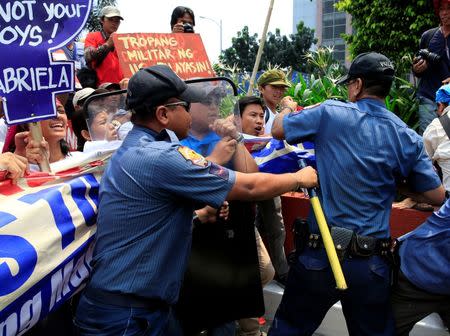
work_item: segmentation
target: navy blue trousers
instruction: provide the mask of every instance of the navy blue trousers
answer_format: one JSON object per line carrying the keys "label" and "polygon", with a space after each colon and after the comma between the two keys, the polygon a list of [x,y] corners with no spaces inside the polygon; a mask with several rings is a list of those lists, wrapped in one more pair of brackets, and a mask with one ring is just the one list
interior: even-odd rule
{"label": "navy blue trousers", "polygon": [[181,336],[182,332],[176,320],[171,313],[171,309],[157,310],[152,311],[144,308],[123,307],[101,303],[82,295],[77,310],[76,317],[74,322],[78,330],[79,336],[115,336],[119,335],[126,336],[164,336],[168,335],[175,336]]}
{"label": "navy blue trousers", "polygon": [[390,267],[380,256],[373,256],[369,258],[347,258],[341,263],[348,287],[345,291],[337,290],[334,278],[324,249],[311,250],[307,248],[297,259],[295,264],[291,266],[283,297],[269,332],[270,336],[280,335],[285,336],[293,335],[297,336],[312,335],[319,326],[328,310],[340,299],[350,336],[363,336],[394,335],[394,322],[390,302]]}

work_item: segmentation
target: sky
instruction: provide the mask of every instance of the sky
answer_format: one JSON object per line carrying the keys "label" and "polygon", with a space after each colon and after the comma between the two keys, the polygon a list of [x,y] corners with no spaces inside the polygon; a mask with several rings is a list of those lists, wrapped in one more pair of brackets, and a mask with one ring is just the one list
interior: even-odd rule
{"label": "sky", "polygon": [[[188,7],[194,11],[196,24],[195,32],[201,35],[206,50],[211,62],[216,62],[220,53],[220,20],[222,20],[222,43],[223,49],[230,48],[231,40],[246,24],[251,34],[257,33],[259,37],[261,36],[271,0],[185,0],[181,1],[165,0],[154,1],[144,0],[118,0],[117,5],[124,19],[117,33],[137,33],[141,32],[150,33],[170,33],[170,19],[173,9],[180,5]],[[293,8],[293,0],[275,0],[268,31],[274,32],[276,28],[280,28],[282,36],[292,34]],[[210,19],[199,18],[203,16]]]}

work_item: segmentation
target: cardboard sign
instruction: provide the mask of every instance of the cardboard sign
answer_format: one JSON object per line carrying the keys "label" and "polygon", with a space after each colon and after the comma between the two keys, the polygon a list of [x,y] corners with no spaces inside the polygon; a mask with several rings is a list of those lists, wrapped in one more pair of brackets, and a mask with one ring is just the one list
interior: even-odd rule
{"label": "cardboard sign", "polygon": [[73,39],[81,31],[85,24],[92,6],[92,0],[23,0],[21,1],[0,1],[0,96],[4,97],[4,107],[7,124],[12,124],[42,120],[56,116],[55,94],[59,93],[70,92],[74,90],[74,62],[52,62],[51,52],[63,46]]}
{"label": "cardboard sign", "polygon": [[184,33],[174,34],[152,33],[135,33],[133,34],[118,34],[114,36],[114,43],[117,50],[122,70],[125,77],[130,77],[141,68],[159,64],[165,64],[171,67],[174,72],[183,79],[207,77],[213,77],[214,73],[199,34]]}

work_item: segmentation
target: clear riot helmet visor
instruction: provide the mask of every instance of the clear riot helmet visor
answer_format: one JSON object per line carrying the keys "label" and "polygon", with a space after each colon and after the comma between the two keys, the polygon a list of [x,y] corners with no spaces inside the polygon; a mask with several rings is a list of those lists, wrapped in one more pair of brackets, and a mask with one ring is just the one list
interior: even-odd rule
{"label": "clear riot helmet visor", "polygon": [[[202,100],[199,102],[191,103],[190,112],[192,118],[192,122],[188,137],[180,142],[205,157],[210,155],[220,140],[225,136],[224,129],[223,125],[227,122],[230,128],[234,127],[234,131],[230,129],[231,134],[228,136],[235,137],[236,133],[241,131],[234,116],[235,112],[235,106],[238,98],[236,88],[232,82],[224,78],[210,78],[206,79],[199,79],[187,81],[188,85],[194,87],[202,92]],[[239,116],[238,110],[236,115]]]}
{"label": "clear riot helmet visor", "polygon": [[84,106],[87,127],[92,141],[107,140],[105,141],[121,140],[126,136],[127,130],[131,130],[131,113],[125,110],[125,104],[126,90],[121,90],[98,94],[89,97]]}

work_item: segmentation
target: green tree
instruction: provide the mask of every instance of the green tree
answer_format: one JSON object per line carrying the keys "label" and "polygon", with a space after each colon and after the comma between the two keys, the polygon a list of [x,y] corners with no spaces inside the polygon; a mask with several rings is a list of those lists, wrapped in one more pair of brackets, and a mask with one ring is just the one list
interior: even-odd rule
{"label": "green tree", "polygon": [[401,61],[405,56],[413,54],[417,51],[421,34],[426,30],[438,25],[438,19],[434,16],[433,7],[430,0],[379,0],[375,1],[359,0],[341,0],[336,5],[337,9],[348,12],[352,17],[353,35],[344,35],[344,38],[349,45],[350,51],[353,57],[360,53],[368,51],[376,51],[385,54],[394,61],[397,66],[398,75],[410,71],[410,63]]}
{"label": "green tree", "polygon": [[253,65],[255,60],[259,45],[257,39],[257,34],[251,35],[249,33],[248,26],[244,26],[241,32],[237,32],[237,36],[232,38],[232,46],[229,48],[223,51],[219,58],[219,59],[225,66],[232,67],[236,66],[242,70],[248,71],[252,71]]}
{"label": "green tree", "polygon": [[94,1],[94,6],[92,6],[92,9],[88,19],[86,23],[85,29],[90,32],[100,31],[102,27],[99,18],[99,14],[102,8],[106,6],[115,6],[117,2],[116,0],[97,0],[99,1]]}
{"label": "green tree", "polygon": [[[259,69],[266,69],[270,67],[277,66],[285,68],[290,68],[300,71],[305,71],[306,67],[305,55],[308,51],[313,43],[318,42],[314,37],[314,30],[304,26],[304,22],[300,22],[297,26],[297,32],[288,36],[281,35],[280,30],[276,28],[275,33],[268,33]],[[252,71],[259,46],[258,35],[255,34],[251,36],[248,31],[248,27],[246,25],[232,40],[232,46],[224,51],[219,57],[220,61],[227,67],[237,66],[240,70]]]}

